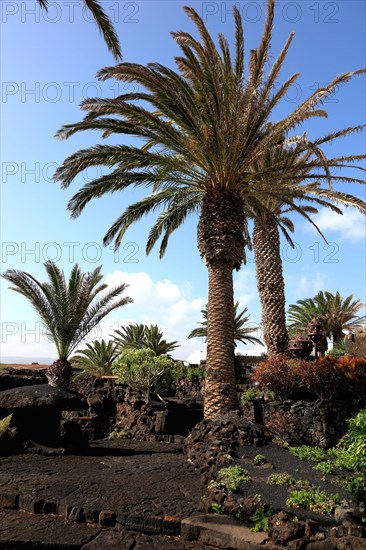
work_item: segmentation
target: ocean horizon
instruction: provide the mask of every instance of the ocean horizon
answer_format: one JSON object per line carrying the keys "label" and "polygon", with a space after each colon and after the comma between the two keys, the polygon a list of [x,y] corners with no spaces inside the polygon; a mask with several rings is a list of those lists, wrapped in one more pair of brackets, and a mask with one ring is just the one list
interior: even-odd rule
{"label": "ocean horizon", "polygon": [[56,359],[56,358],[36,356],[31,357],[29,356],[0,356],[0,363],[3,364],[9,363],[10,364],[30,364],[34,363],[45,364],[52,364]]}

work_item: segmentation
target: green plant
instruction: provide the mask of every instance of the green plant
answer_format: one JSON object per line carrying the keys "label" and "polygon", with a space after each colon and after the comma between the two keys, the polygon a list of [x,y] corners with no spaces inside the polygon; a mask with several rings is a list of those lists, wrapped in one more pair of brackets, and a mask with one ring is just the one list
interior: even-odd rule
{"label": "green plant", "polygon": [[267,479],[266,483],[270,485],[282,485],[280,486],[289,485],[293,485],[297,482],[296,481],[291,475],[285,472],[283,473],[278,473],[269,475]]}
{"label": "green plant", "polygon": [[216,503],[212,503],[211,506],[211,511],[217,514],[221,514],[220,515],[224,514],[224,507],[222,504]]}
{"label": "green plant", "polygon": [[172,386],[175,380],[174,361],[168,357],[161,355],[157,356],[153,350],[149,349],[140,349],[136,350],[126,350],[118,357],[113,366],[112,370],[121,382],[131,386],[134,390],[142,392],[147,402],[150,400],[150,393],[153,392],[161,399],[161,395],[164,395]]}
{"label": "green plant", "polygon": [[268,531],[269,527],[268,522],[269,517],[274,513],[273,509],[267,509],[260,507],[249,517],[250,521],[254,524],[250,531],[257,532]]}
{"label": "green plant", "polygon": [[[250,334],[258,330],[258,327],[248,326],[249,316],[247,313],[247,308],[245,308],[238,314],[239,302],[234,303],[234,342],[240,342],[245,344],[249,343],[263,345],[263,343],[257,338]],[[207,342],[207,332],[208,320],[207,303],[205,309],[201,310],[203,321],[200,323],[201,327],[192,330],[188,336],[188,340],[195,337],[204,338]]]}
{"label": "green plant", "polygon": [[340,470],[353,472],[355,471],[356,461],[355,456],[346,449],[340,447],[338,448],[332,448],[327,451],[328,456],[332,461],[335,468]]}
{"label": "green plant", "polygon": [[126,436],[126,432],[123,430],[115,430],[111,432],[110,431],[108,438],[109,440],[113,440],[124,439]]}
{"label": "green plant", "polygon": [[331,350],[327,352],[327,355],[336,358],[342,357],[347,354],[346,353],[345,342],[343,341],[336,343]]}
{"label": "green plant", "polygon": [[[364,472],[363,474],[350,478],[345,482],[345,486],[346,490],[350,492],[354,500],[362,513],[366,514],[366,475]],[[363,518],[363,521],[366,521],[366,518]]]}
{"label": "green plant", "polygon": [[218,473],[218,480],[225,485],[225,486],[229,493],[235,492],[240,484],[245,484],[249,483],[251,479],[248,471],[240,466],[236,465],[229,467],[220,469]]}
{"label": "green plant", "polygon": [[265,464],[267,461],[266,457],[263,455],[259,454],[254,457],[254,464],[259,466]]}
{"label": "green plant", "polygon": [[187,379],[193,382],[196,382],[205,378],[205,370],[203,367],[197,366],[199,367],[190,367],[187,369],[187,373],[186,375]]}
{"label": "green plant", "polygon": [[354,457],[354,468],[359,471],[366,470],[366,409],[360,411],[353,417],[348,420],[348,430],[339,443],[340,448],[344,449]]}
{"label": "green plant", "polygon": [[320,472],[324,474],[332,474],[334,471],[334,465],[329,461],[324,461],[316,464],[313,468],[315,470]]}
{"label": "green plant", "polygon": [[72,357],[71,362],[72,366],[82,370],[75,377],[75,379],[90,375],[97,377],[108,376],[112,375],[112,365],[118,354],[114,343],[111,341],[100,340],[102,341],[94,341],[93,344],[86,344],[86,349],[78,351],[76,355]]}
{"label": "green plant", "polygon": [[312,447],[304,445],[297,447],[290,447],[290,451],[292,455],[301,460],[306,460],[310,462],[321,462],[325,460],[327,455],[323,449],[316,447]]}
{"label": "green plant", "polygon": [[324,514],[332,512],[336,505],[340,503],[340,499],[338,493],[330,494],[318,487],[316,488],[303,489],[291,491],[285,505],[292,508],[297,508],[308,509],[316,513]]}
{"label": "green plant", "polygon": [[260,397],[260,390],[253,386],[248,388],[242,393],[241,398],[241,402],[244,407],[248,402],[254,401],[256,398]]}
{"label": "green plant", "polygon": [[296,480],[294,484],[293,484],[295,488],[310,488],[314,486],[308,480],[304,480],[300,479],[301,480]]}
{"label": "green plant", "polygon": [[10,415],[0,420],[0,435],[9,427],[12,416],[12,414],[10,414]]}

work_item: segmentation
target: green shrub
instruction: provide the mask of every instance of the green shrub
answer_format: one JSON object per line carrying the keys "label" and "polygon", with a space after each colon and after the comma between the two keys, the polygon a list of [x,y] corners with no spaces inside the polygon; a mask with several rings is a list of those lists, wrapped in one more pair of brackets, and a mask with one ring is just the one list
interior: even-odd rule
{"label": "green shrub", "polygon": [[260,393],[261,393],[259,389],[253,386],[248,388],[242,393],[241,398],[241,402],[244,407],[247,403],[254,401],[256,398],[260,397]]}
{"label": "green shrub", "polygon": [[316,464],[313,468],[315,470],[320,472],[324,474],[330,474],[334,473],[334,465],[329,461],[323,461],[325,462],[320,462]]}
{"label": "green shrub", "polygon": [[297,482],[296,481],[291,475],[285,472],[284,473],[280,473],[272,474],[268,477],[266,483],[270,485],[278,485],[282,486],[289,485],[293,485]]}
{"label": "green shrub", "polygon": [[333,464],[335,468],[340,470],[354,472],[356,464],[356,459],[347,449],[339,448],[333,448],[328,450],[328,455],[332,460]]}
{"label": "green shrub", "polygon": [[205,369],[202,367],[188,367],[186,375],[187,379],[193,382],[197,382],[201,380],[204,380],[205,376]]}
{"label": "green shrub", "polygon": [[266,457],[263,455],[259,454],[254,457],[254,464],[259,466],[265,464],[267,461]]}
{"label": "green shrub", "polygon": [[330,357],[337,358],[342,357],[346,355],[346,351],[345,342],[340,342],[336,344],[335,344],[331,350],[327,352],[327,356],[332,356]]}
{"label": "green shrub", "polygon": [[292,508],[297,508],[308,509],[316,513],[324,514],[331,513],[340,502],[339,494],[330,494],[318,487],[318,488],[303,489],[291,491],[285,505]]}
{"label": "green shrub", "polygon": [[115,430],[111,432],[110,431],[108,438],[109,440],[113,440],[124,439],[126,436],[126,432],[123,430]]}
{"label": "green shrub", "polygon": [[248,471],[240,466],[236,465],[229,467],[220,469],[218,473],[218,480],[225,485],[226,488],[229,493],[235,492],[240,484],[249,483],[251,479]]}
{"label": "green shrub", "polygon": [[260,507],[249,517],[250,521],[254,524],[250,531],[257,532],[267,532],[269,528],[268,521],[269,517],[274,513],[273,509],[268,509],[267,511],[264,507]]}
{"label": "green shrub", "polygon": [[[358,506],[360,510],[363,514],[366,514],[366,474],[365,474],[350,478],[346,481],[344,486],[347,491],[351,494],[353,499]],[[366,518],[363,518],[363,521],[366,522]]]}
{"label": "green shrub", "polygon": [[224,514],[224,507],[222,504],[216,503],[212,503],[211,506],[211,511],[217,514]]}
{"label": "green shrub", "polygon": [[297,447],[290,447],[289,449],[292,455],[301,460],[306,460],[310,462],[323,462],[326,458],[326,453],[323,449],[316,447],[312,447],[304,445]]}
{"label": "green shrub", "polygon": [[354,457],[354,468],[359,471],[364,471],[366,468],[366,409],[360,411],[353,417],[348,420],[348,431],[341,440],[339,444],[341,449],[345,449],[348,453]]}
{"label": "green shrub", "polygon": [[174,361],[165,355],[161,355],[157,356],[153,350],[146,348],[144,349],[130,350],[126,350],[120,355],[119,355],[112,368],[113,373],[118,377],[119,381],[128,385],[133,389],[142,393],[148,402],[150,398],[150,392],[153,392],[159,396],[163,395],[169,391],[175,380]]}

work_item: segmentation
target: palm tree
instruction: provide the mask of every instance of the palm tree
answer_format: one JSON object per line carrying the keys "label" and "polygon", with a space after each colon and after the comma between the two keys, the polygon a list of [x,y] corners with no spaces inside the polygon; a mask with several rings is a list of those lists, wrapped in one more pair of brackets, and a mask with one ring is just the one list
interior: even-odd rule
{"label": "palm tree", "polygon": [[[257,338],[251,335],[252,332],[256,331],[258,327],[252,327],[246,326],[249,320],[249,315],[247,315],[247,308],[245,308],[238,314],[239,301],[234,304],[234,342],[240,342],[246,345],[248,343],[263,345],[263,343]],[[188,337],[189,339],[197,337],[204,338],[207,340],[207,328],[208,322],[207,303],[205,309],[201,310],[202,315],[204,320],[200,323],[201,327],[192,330]]]}
{"label": "palm tree", "polygon": [[[290,233],[294,231],[293,222],[287,217],[289,212],[297,212],[314,226],[323,238],[325,238],[310,216],[319,211],[309,204],[329,208],[341,215],[342,211],[333,204],[338,203],[358,208],[364,214],[366,206],[363,201],[349,194],[333,191],[333,183],[340,181],[349,183],[362,181],[356,178],[342,176],[341,168],[355,168],[354,162],[366,157],[363,155],[356,155],[327,159],[319,148],[320,143],[332,142],[360,128],[348,128],[348,129],[333,133],[313,142],[308,141],[305,135],[296,140],[295,148],[281,144],[276,148],[267,151],[264,156],[252,165],[253,174],[264,174],[256,185],[265,189],[271,182],[271,175],[276,184],[276,189],[287,189],[288,196],[285,202],[281,196],[261,197],[260,203],[253,201],[247,205],[247,216],[254,218],[253,245],[256,267],[257,283],[262,310],[262,320],[263,334],[269,355],[283,354],[287,352],[288,336],[286,328],[285,293],[280,246],[280,229],[290,245],[294,246]],[[321,189],[318,183],[326,178],[330,189]],[[330,168],[339,168],[338,173],[331,173]],[[315,180],[308,184],[308,178]],[[323,172],[319,173],[319,168],[324,168]]]}
{"label": "palm tree", "polygon": [[163,337],[163,333],[156,324],[148,326],[143,324],[130,324],[121,328],[121,331],[116,330],[115,332],[114,341],[120,352],[126,349],[143,349],[148,348],[153,350],[156,355],[165,355],[172,351],[179,346],[178,345],[177,341],[167,342]]}
{"label": "palm tree", "polygon": [[[308,118],[325,116],[325,111],[316,108],[335,88],[363,70],[342,74],[327,86],[316,91],[286,118],[269,126],[268,120],[274,108],[299,75],[293,75],[275,92],[274,86],[292,40],[292,33],[270,71],[266,71],[274,19],[274,0],[268,0],[265,30],[259,48],[252,50],[248,77],[244,73],[244,41],[240,11],[234,6],[234,16],[236,25],[235,56],[233,62],[226,37],[219,36],[220,53],[216,47],[199,15],[191,8],[184,8],[200,32],[201,42],[185,32],[172,33],[183,54],[176,58],[178,72],[154,62],[146,66],[130,63],[124,63],[99,71],[99,79],[113,78],[135,83],[146,91],[123,95],[115,99],[88,99],[80,106],[89,112],[81,123],[64,126],[57,134],[59,138],[67,138],[78,131],[100,129],[104,138],[114,133],[138,136],[144,141],[144,145],[98,145],[72,154],[56,172],[55,178],[67,188],[77,175],[89,166],[104,165],[112,169],[109,173],[88,183],[70,200],[69,207],[73,217],[77,217],[91,199],[132,186],[150,187],[152,193],[126,209],[107,232],[104,243],[114,242],[118,248],[128,227],[148,213],[163,208],[149,236],[147,254],[163,233],[160,254],[164,254],[170,234],[183,223],[190,213],[199,213],[198,234],[198,247],[209,273],[207,351],[205,391],[205,417],[212,419],[238,407],[233,359],[234,328],[233,269],[239,270],[245,257],[244,250],[248,236],[244,205],[253,193],[253,176],[248,169],[264,152],[278,144],[282,137]],[[136,105],[134,101],[144,101],[143,105]]]}
{"label": "palm tree", "polygon": [[[99,0],[83,0],[84,5],[91,13],[99,30],[102,35],[109,50],[117,61],[122,59],[122,53],[118,37],[110,19],[104,10]],[[48,9],[48,0],[37,0],[41,8],[47,11]]]}
{"label": "palm tree", "polygon": [[101,341],[94,341],[93,344],[86,344],[86,349],[78,350],[76,355],[73,356],[71,360],[72,367],[82,370],[75,378],[91,375],[96,377],[109,376],[113,375],[111,368],[114,361],[118,355],[117,347],[114,342],[110,341],[106,342],[103,338]]}
{"label": "palm tree", "polygon": [[122,284],[99,295],[108,288],[106,284],[99,284],[102,278],[100,266],[90,273],[83,274],[76,263],[73,268],[67,283],[65,275],[54,262],[49,261],[44,264],[49,280],[48,282],[42,283],[28,273],[17,270],[7,270],[2,276],[14,285],[10,288],[26,297],[36,311],[48,332],[48,336],[55,344],[58,353],[59,359],[50,366],[47,374],[50,386],[68,386],[72,375],[72,368],[68,359],[70,355],[77,347],[91,330],[97,326],[109,312],[134,301],[129,297],[121,297],[128,285]]}
{"label": "palm tree", "polygon": [[352,331],[359,326],[365,321],[365,316],[360,317],[356,314],[365,306],[358,300],[354,300],[352,294],[343,299],[338,291],[334,296],[331,292],[325,291],[320,291],[315,297],[297,301],[296,304],[291,304],[288,311],[289,331],[293,334],[297,332],[307,333],[307,326],[314,317],[318,317],[322,322],[324,331],[324,335],[327,339],[332,336],[334,345],[343,341],[344,337],[343,329]]}

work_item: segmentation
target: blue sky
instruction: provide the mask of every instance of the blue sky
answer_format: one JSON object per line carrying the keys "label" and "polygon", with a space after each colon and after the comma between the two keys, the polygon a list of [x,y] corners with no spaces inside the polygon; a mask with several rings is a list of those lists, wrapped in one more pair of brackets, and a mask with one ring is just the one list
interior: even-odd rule
{"label": "blue sky", "polygon": [[[142,195],[134,191],[103,198],[90,204],[78,220],[71,220],[66,206],[69,199],[85,181],[101,173],[96,169],[81,176],[66,192],[51,180],[54,170],[72,152],[101,142],[96,132],[83,133],[61,143],[52,137],[61,125],[80,120],[79,102],[88,97],[114,97],[134,88],[114,81],[98,82],[94,76],[100,68],[114,63],[95,27],[77,1],[51,1],[49,13],[41,12],[34,1],[2,1],[1,5],[1,80],[1,162],[2,174],[1,197],[1,269],[23,269],[44,281],[43,261],[54,258],[67,274],[76,260],[86,272],[103,263],[103,271],[109,284],[130,283],[128,293],[136,302],[113,313],[93,337],[108,336],[118,324],[133,321],[159,324],[167,337],[182,343],[175,356],[185,358],[195,349],[204,347],[201,341],[186,340],[187,333],[196,326],[207,295],[207,273],[196,247],[196,219],[192,218],[173,237],[164,259],[159,261],[157,249],[146,258],[145,245],[151,217],[128,231],[117,256],[111,248],[102,248],[102,238],[110,225],[126,206]],[[292,29],[296,34],[280,79],[281,83],[296,71],[301,73],[299,80],[274,114],[274,119],[285,116],[318,85],[325,84],[342,72],[366,66],[365,2],[359,1],[316,2],[303,0],[299,2],[278,1],[271,56],[276,56]],[[316,219],[330,241],[327,246],[311,227],[296,218],[295,251],[282,243],[287,304],[312,296],[319,290],[339,291],[345,296],[352,293],[365,303],[365,219],[353,209],[347,209],[343,218],[322,211]],[[182,1],[103,2],[116,27],[122,44],[124,60],[141,63],[154,61],[173,66],[173,57],[179,51],[169,32],[182,29],[194,32],[193,25],[182,10]],[[41,358],[55,356],[54,346],[45,339],[35,314],[25,299],[8,289],[8,283],[1,279],[1,355]],[[365,121],[365,77],[358,77],[338,90],[325,105],[330,118],[317,120],[301,128],[313,137]],[[196,2],[190,2],[203,17],[212,35],[222,32],[233,42],[232,2]],[[254,259],[249,253],[249,262],[235,277],[235,298],[248,308],[253,323],[260,323],[260,309],[256,288]],[[258,45],[264,24],[265,3],[258,1],[237,2],[243,16],[247,52]],[[357,134],[326,149],[328,155],[365,153],[365,134]],[[365,187],[351,185],[338,187],[365,199]],[[122,137],[120,142],[130,143],[129,138]]]}

